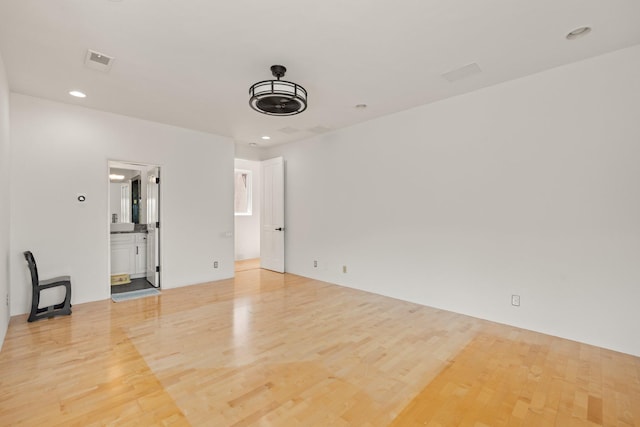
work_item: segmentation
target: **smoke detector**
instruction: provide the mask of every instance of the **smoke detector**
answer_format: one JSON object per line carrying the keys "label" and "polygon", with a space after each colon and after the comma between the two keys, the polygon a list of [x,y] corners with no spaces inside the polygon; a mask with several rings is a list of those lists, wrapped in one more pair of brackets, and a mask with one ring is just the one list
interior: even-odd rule
{"label": "smoke detector", "polygon": [[89,68],[105,72],[108,72],[111,68],[115,58],[93,50],[88,49],[86,54],[84,64]]}

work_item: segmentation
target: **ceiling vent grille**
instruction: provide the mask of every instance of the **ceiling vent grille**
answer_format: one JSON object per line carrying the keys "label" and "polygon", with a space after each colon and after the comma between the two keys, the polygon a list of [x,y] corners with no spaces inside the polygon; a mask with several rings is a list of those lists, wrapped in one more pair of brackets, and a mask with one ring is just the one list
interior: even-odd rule
{"label": "ceiling vent grille", "polygon": [[287,134],[294,134],[300,132],[300,130],[292,127],[285,127],[278,130],[281,132]]}
{"label": "ceiling vent grille", "polygon": [[331,131],[331,129],[320,125],[313,127],[308,129],[308,131],[317,134],[322,134]]}
{"label": "ceiling vent grille", "polygon": [[442,77],[451,83],[461,80],[482,72],[482,70],[477,63],[472,63],[465,66],[453,70],[446,73],[442,74]]}
{"label": "ceiling vent grille", "polygon": [[99,52],[88,49],[85,58],[85,66],[97,70],[107,72],[110,70],[115,59],[115,58],[109,56]]}

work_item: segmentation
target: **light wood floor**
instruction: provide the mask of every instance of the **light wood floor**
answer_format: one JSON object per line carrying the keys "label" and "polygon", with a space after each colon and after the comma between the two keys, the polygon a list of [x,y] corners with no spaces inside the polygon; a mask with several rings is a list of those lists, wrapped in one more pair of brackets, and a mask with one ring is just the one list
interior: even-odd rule
{"label": "light wood floor", "polygon": [[51,426],[150,426],[154,425],[197,426],[546,426],[640,426],[640,358],[287,274],[253,269],[239,272],[233,280],[162,291],[162,296],[117,303],[106,301],[75,305],[72,315],[27,324],[25,316],[13,317],[0,358],[0,425]]}
{"label": "light wood floor", "polygon": [[252,258],[254,259],[250,259],[235,261],[235,272],[237,272],[260,268],[260,258]]}

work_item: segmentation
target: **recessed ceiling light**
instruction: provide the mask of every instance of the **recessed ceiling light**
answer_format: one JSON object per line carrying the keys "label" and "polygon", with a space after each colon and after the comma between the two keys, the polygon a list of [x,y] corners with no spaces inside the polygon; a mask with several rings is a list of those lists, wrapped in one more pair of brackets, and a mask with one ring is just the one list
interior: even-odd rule
{"label": "recessed ceiling light", "polygon": [[567,34],[566,37],[569,40],[573,40],[586,35],[590,33],[591,31],[591,27],[585,26],[584,27],[580,27],[576,29],[575,29]]}
{"label": "recessed ceiling light", "polygon": [[112,180],[123,180],[125,178],[124,175],[114,174],[110,174],[109,177]]}
{"label": "recessed ceiling light", "polygon": [[269,140],[272,138],[269,136],[262,136],[261,139],[265,140]]}
{"label": "recessed ceiling light", "polygon": [[365,109],[367,108],[367,104],[358,104],[354,106],[356,107],[354,108],[359,109]]}
{"label": "recessed ceiling light", "polygon": [[87,95],[81,91],[73,90],[69,92],[70,95],[79,98],[86,98]]}

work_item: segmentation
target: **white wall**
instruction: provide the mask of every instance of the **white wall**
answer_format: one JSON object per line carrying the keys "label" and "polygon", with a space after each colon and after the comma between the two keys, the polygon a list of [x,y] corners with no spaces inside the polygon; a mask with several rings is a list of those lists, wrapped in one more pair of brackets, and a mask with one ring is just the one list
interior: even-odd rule
{"label": "white wall", "polygon": [[[299,143],[269,149],[269,156],[284,155],[286,162],[287,271],[360,289],[640,355],[640,78],[640,46],[623,50],[386,117]],[[510,306],[510,294],[521,294],[521,307]],[[342,265],[348,265],[348,274],[341,273]],[[320,260],[319,268],[313,269],[313,260]]]}
{"label": "white wall", "polygon": [[[162,287],[169,288],[233,277],[233,238],[225,236],[233,231],[233,173],[234,143],[228,138],[63,104],[17,94],[11,94],[12,117],[11,248],[11,314],[26,313],[30,303],[28,272],[21,251],[33,250],[42,277],[68,273],[72,276],[73,304],[109,298],[109,227],[110,217],[107,207],[109,193],[108,160],[116,160],[160,165],[162,169],[161,196]],[[76,193],[87,193],[87,202],[82,205],[76,202]],[[220,268],[213,269],[213,260],[219,260]]]}
{"label": "white wall", "polygon": [[10,231],[10,160],[11,150],[9,126],[9,89],[3,61],[0,55],[0,199],[2,202],[0,204],[0,348],[1,348],[7,329],[9,321],[9,308],[6,303],[9,294],[10,272],[10,240],[9,235]]}
{"label": "white wall", "polygon": [[240,260],[258,258],[260,257],[260,205],[261,201],[260,197],[261,183],[261,162],[241,159],[235,159],[235,169],[251,170],[253,179],[252,186],[252,199],[253,213],[249,216],[235,216],[235,259]]}

